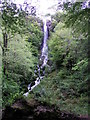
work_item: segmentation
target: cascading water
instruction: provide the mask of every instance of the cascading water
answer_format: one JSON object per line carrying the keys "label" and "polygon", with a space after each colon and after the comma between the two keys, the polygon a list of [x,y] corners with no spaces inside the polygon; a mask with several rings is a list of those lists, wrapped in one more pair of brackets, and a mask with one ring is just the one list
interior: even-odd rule
{"label": "cascading water", "polygon": [[47,42],[48,36],[48,32],[47,28],[48,30],[47,26],[47,22],[48,21],[44,20],[44,38],[43,43],[42,54],[40,60],[43,59],[43,62],[42,67],[46,65],[48,60],[48,49]]}
{"label": "cascading water", "polygon": [[[42,80],[44,76],[45,72],[44,70],[48,60],[48,46],[47,46],[48,32],[47,21],[48,20],[44,19],[43,24],[44,34],[43,45],[41,53],[42,52],[41,54],[40,61],[42,61],[42,62],[41,66],[37,65],[37,70],[35,70],[35,74],[38,73],[38,76],[35,81],[30,83],[28,86],[28,92],[24,94],[24,96],[28,96],[29,92],[33,90],[32,89],[36,87],[40,82],[40,80]],[[42,70],[43,70],[43,75],[39,72]]]}

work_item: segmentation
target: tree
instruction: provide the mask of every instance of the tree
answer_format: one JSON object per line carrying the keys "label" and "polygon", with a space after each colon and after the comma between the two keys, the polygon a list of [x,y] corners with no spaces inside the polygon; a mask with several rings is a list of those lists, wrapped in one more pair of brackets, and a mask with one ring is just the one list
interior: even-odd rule
{"label": "tree", "polygon": [[[83,8],[83,4],[85,4],[80,2],[76,2],[73,4],[68,3],[64,5],[66,12],[67,13],[66,16],[67,20],[66,18],[65,25],[66,23],[67,27],[73,27],[76,32],[78,31],[83,33],[81,34],[84,34],[86,37],[88,32],[88,31],[87,27],[88,29],[89,15],[89,8],[85,7],[87,8]],[[75,28],[76,26],[76,30]],[[69,6],[71,7],[68,7]]]}
{"label": "tree", "polygon": [[52,33],[49,41],[49,45],[51,56],[51,60],[55,63],[56,67],[56,68],[60,68],[62,65],[63,61],[68,54],[71,48],[69,47],[71,47],[71,43],[73,38],[71,33],[71,29],[69,28],[63,27],[66,25],[64,23],[60,22],[59,22],[55,28],[54,31],[54,33]]}
{"label": "tree", "polygon": [[[62,68],[64,72],[65,70],[65,69],[70,72],[71,79],[76,81],[78,84],[77,92],[83,94],[88,94],[85,92],[87,92],[88,74],[88,39],[89,35],[88,33],[89,15],[89,10],[87,7],[83,9],[83,5],[80,5],[83,3],[74,3],[72,4],[68,3],[66,4],[65,5],[65,9],[66,11],[64,15],[65,15],[64,20],[61,22],[64,24],[61,24],[60,20],[59,22],[55,28],[53,33],[51,35],[49,43],[50,55],[51,60],[55,61],[54,62],[53,66],[57,66],[55,67],[58,68],[58,71],[61,71]],[[56,19],[58,20],[60,18]],[[64,26],[61,26],[62,25]]]}
{"label": "tree", "polygon": [[18,9],[16,5],[17,4],[11,3],[13,2],[6,0],[8,1],[4,0],[3,0],[1,4],[2,8],[1,6],[1,12],[2,22],[1,26],[3,37],[3,45],[1,44],[3,52],[3,71],[4,75],[6,74],[7,66],[5,61],[4,60],[5,52],[7,51],[8,41],[9,40],[11,36],[14,37],[11,35],[14,35],[14,33],[19,32],[20,34],[21,29],[24,24],[24,18],[26,14],[25,13],[22,9]]}
{"label": "tree", "polygon": [[29,15],[28,15],[26,11],[22,10],[22,7],[18,8],[15,4],[10,1],[2,1],[2,6],[0,15],[2,16],[2,21],[1,26],[3,38],[3,41],[0,40],[0,44],[2,48],[3,52],[3,99],[4,105],[11,102],[19,95],[20,95],[20,92],[23,91],[27,90],[27,85],[32,81],[32,77],[34,74],[34,70],[35,66],[37,63],[38,59],[37,57],[39,52],[42,39],[43,35],[43,33],[41,30],[41,20],[37,19],[35,16]]}

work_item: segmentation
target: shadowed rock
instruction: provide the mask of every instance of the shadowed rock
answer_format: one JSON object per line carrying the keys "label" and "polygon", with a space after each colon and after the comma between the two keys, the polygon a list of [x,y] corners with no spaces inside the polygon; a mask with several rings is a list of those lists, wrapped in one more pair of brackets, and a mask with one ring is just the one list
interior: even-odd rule
{"label": "shadowed rock", "polygon": [[33,100],[29,100],[27,101],[22,99],[21,101],[20,99],[16,101],[11,107],[9,106],[8,105],[4,111],[3,109],[3,116],[2,120],[89,120],[88,117],[89,116],[77,116],[74,114],[66,112],[60,111],[57,107],[56,109],[55,105],[50,106],[46,103],[41,103],[32,99]]}

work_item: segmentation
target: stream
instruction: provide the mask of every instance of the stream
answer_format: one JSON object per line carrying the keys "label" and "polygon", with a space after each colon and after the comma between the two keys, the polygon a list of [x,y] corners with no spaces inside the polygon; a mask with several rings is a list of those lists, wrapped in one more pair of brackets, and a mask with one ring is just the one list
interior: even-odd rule
{"label": "stream", "polygon": [[[25,94],[23,95],[27,97],[30,91],[31,92],[39,83],[40,85],[40,82],[43,78],[45,74],[45,67],[47,63],[48,59],[48,48],[47,44],[48,34],[47,19],[44,19],[43,22],[43,27],[44,35],[43,44],[41,52],[40,61],[42,63],[40,66],[38,63],[37,68],[34,72],[34,76],[38,75],[38,76],[35,81],[31,82],[28,86],[28,92],[24,93]],[[42,70],[42,75],[41,73]]]}

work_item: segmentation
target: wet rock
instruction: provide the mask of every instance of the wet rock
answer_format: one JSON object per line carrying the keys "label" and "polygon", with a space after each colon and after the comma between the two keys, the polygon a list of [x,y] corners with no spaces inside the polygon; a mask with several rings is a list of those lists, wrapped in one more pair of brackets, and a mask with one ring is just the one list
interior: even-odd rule
{"label": "wet rock", "polygon": [[47,24],[48,29],[51,29],[51,21],[49,20],[48,19]]}

